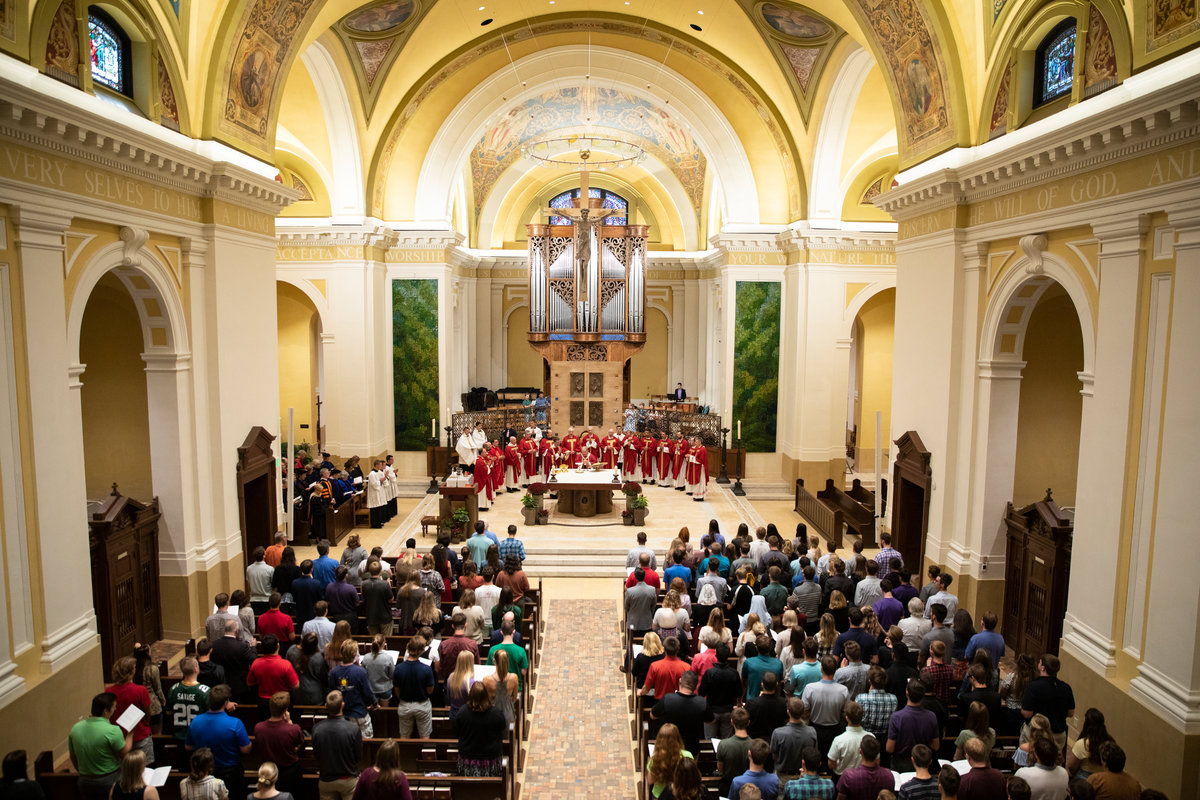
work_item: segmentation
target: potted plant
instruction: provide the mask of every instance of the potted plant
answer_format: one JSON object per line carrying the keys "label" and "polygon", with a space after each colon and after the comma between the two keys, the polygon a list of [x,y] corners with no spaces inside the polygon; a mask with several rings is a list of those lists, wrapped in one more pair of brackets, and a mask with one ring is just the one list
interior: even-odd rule
{"label": "potted plant", "polygon": [[441,527],[448,531],[452,543],[457,543],[465,540],[466,536],[465,534],[467,526],[470,522],[470,515],[466,508],[461,506],[453,510],[451,515],[442,519],[441,523]]}
{"label": "potted plant", "polygon": [[530,485],[528,489],[528,496],[532,496],[535,502],[535,507],[540,510],[544,507],[544,498],[548,491],[547,483],[535,482]]}
{"label": "potted plant", "polygon": [[640,494],[629,501],[631,506],[630,511],[631,511],[634,525],[640,527],[644,525],[646,516],[648,513],[648,499],[644,494]]}
{"label": "potted plant", "polygon": [[539,499],[531,493],[527,493],[521,497],[524,520],[526,525],[535,525],[540,504]]}
{"label": "potted plant", "polygon": [[632,526],[634,523],[634,511],[626,509],[621,512],[622,520],[623,524],[627,526]]}
{"label": "potted plant", "polygon": [[633,510],[632,502],[637,496],[641,494],[641,486],[637,482],[629,481],[622,485],[621,490],[626,498],[626,510]]}
{"label": "potted plant", "polygon": [[544,525],[548,524],[549,510],[543,508],[536,511],[536,524]]}

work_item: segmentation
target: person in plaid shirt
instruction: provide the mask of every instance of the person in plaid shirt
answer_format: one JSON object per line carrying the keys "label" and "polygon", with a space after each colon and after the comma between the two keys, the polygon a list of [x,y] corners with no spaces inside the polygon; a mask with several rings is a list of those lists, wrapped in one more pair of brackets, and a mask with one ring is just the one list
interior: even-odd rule
{"label": "person in plaid shirt", "polygon": [[929,658],[922,674],[929,676],[932,682],[932,693],[949,709],[954,686],[954,680],[953,667],[946,663],[947,647],[945,642],[937,640],[930,643]]}
{"label": "person in plaid shirt", "polygon": [[855,699],[863,709],[862,727],[882,742],[886,741],[888,726],[891,716],[896,709],[896,696],[886,691],[887,683],[887,672],[878,666],[871,666],[868,675],[869,691],[858,695]]}
{"label": "person in plaid shirt", "polygon": [[897,558],[901,560],[901,566],[903,566],[903,557],[898,551],[891,547],[892,537],[890,533],[885,532],[880,534],[880,541],[883,546],[879,553],[875,555],[874,560],[879,566],[879,575],[886,575],[890,570],[890,558]]}
{"label": "person in plaid shirt", "polygon": [[821,767],[822,756],[816,748],[811,746],[804,749],[801,756],[803,769],[799,777],[788,782],[784,787],[780,796],[781,800],[835,800],[836,796],[835,786],[832,780],[817,775]]}
{"label": "person in plaid shirt", "polygon": [[504,541],[500,542],[498,547],[500,559],[503,561],[509,556],[516,556],[522,563],[526,558],[526,553],[522,541],[516,538],[517,527],[510,524],[507,529],[508,537]]}

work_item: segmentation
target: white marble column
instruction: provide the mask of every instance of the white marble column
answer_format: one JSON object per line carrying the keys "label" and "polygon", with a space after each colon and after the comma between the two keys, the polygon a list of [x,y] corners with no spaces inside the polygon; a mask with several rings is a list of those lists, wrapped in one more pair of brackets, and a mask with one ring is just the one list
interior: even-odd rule
{"label": "white marble column", "polygon": [[159,526],[160,571],[163,576],[186,576],[193,570],[188,555],[199,536],[196,483],[196,464],[192,422],[195,416],[191,392],[191,357],[188,353],[142,353],[145,364],[151,456],[151,475],[154,495],[158,497],[163,516]]}
{"label": "white marble column", "polygon": [[58,209],[22,203],[14,215],[21,267],[30,417],[29,469],[41,479],[30,482],[40,534],[36,543],[40,573],[43,626],[41,665],[43,672],[56,671],[98,643],[91,593],[78,588],[90,586],[86,578],[91,572],[86,510],[85,478],[82,458],[83,441],[79,375],[83,366],[72,371],[79,354],[68,353],[65,311],[64,259],[64,235],[71,218]]}
{"label": "white marble column", "polygon": [[1129,454],[1129,423],[1132,386],[1135,374],[1136,338],[1131,333],[1137,329],[1140,267],[1145,220],[1134,217],[1091,226],[1100,242],[1099,264],[1100,284],[1095,355],[1093,397],[1084,396],[1081,419],[1075,541],[1088,545],[1073,548],[1069,595],[1064,624],[1063,646],[1098,672],[1111,677],[1116,667],[1113,629],[1118,593],[1095,591],[1096,581],[1115,586],[1121,547],[1121,528],[1125,499],[1125,475]]}
{"label": "white marble column", "polygon": [[1191,497],[1195,491],[1195,460],[1200,448],[1200,424],[1196,419],[1197,399],[1200,394],[1200,371],[1196,367],[1196,354],[1200,347],[1200,218],[1200,212],[1194,206],[1182,213],[1170,215],[1170,222],[1177,230],[1175,279],[1173,294],[1166,387],[1163,409],[1162,438],[1146,624],[1144,656],[1129,690],[1188,734],[1200,733],[1200,608],[1185,587],[1194,585],[1196,564],[1200,562]]}
{"label": "white marble column", "polygon": [[[15,347],[12,315],[11,272],[8,263],[0,263],[0,494],[2,498],[3,516],[0,521],[4,533],[3,568],[0,572],[0,602],[8,601],[8,612],[0,614],[0,707],[19,694],[26,681],[15,673],[16,667],[12,657],[32,647],[33,630],[29,594],[30,583],[28,549],[25,526],[23,492],[23,466],[21,462],[16,394]],[[0,223],[0,245],[7,249],[7,227]]]}

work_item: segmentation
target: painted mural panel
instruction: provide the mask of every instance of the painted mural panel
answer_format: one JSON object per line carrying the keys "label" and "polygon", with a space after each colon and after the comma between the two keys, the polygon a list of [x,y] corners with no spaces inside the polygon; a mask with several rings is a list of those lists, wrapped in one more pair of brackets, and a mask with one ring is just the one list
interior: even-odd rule
{"label": "painted mural panel", "polygon": [[438,418],[439,377],[438,358],[438,281],[434,279],[397,279],[392,281],[393,357],[395,450],[425,450],[430,432],[430,420]]}
{"label": "painted mural panel", "polygon": [[1104,17],[1095,6],[1090,6],[1089,23],[1084,56],[1084,82],[1086,93],[1089,96],[1117,84],[1117,63],[1115,49],[1110,30]]}
{"label": "painted mural panel", "polygon": [[742,421],[742,445],[748,452],[775,452],[777,431],[782,287],[780,282],[739,282],[736,286],[733,397],[733,419]]}
{"label": "painted mural panel", "polygon": [[385,32],[402,24],[411,17],[414,9],[412,0],[387,0],[387,2],[356,12],[345,19],[345,26],[352,31],[358,33],[370,33]]}
{"label": "painted mural panel", "polygon": [[827,23],[801,9],[783,6],[769,1],[760,7],[760,12],[765,22],[777,32],[787,36],[802,39],[821,38],[830,34],[833,30]]}
{"label": "painted mural panel", "polygon": [[1166,46],[1200,29],[1200,18],[1197,14],[1197,0],[1150,0],[1146,5],[1148,17],[1146,50],[1149,52]]}

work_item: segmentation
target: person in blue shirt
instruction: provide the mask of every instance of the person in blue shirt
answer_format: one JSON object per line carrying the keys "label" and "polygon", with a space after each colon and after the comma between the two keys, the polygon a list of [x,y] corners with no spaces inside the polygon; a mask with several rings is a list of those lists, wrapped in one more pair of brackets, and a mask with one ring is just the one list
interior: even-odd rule
{"label": "person in blue shirt", "polygon": [[313,561],[313,577],[324,587],[335,581],[335,574],[340,562],[329,556],[330,545],[327,540],[323,540],[317,544],[318,558]]}
{"label": "person in blue shirt", "polygon": [[968,661],[972,660],[977,649],[986,649],[992,657],[992,665],[998,665],[1000,659],[1004,657],[1005,651],[1005,642],[1003,636],[995,632],[998,619],[996,613],[988,611],[982,617],[983,630],[972,636],[966,647],[965,656]]}
{"label": "person in blue shirt", "polygon": [[328,685],[331,690],[341,691],[344,704],[343,715],[357,724],[364,738],[373,738],[373,726],[369,711],[377,706],[378,702],[370,685],[369,676],[364,668],[353,662],[358,655],[358,643],[354,640],[348,639],[342,642],[341,651],[342,664],[329,670]]}
{"label": "person in blue shirt", "polygon": [[251,752],[252,745],[244,725],[241,720],[228,714],[226,709],[237,708],[231,701],[232,691],[228,684],[220,684],[210,689],[208,699],[208,712],[193,718],[186,735],[185,746],[189,752],[205,747],[212,751],[215,767],[213,774],[225,783],[231,797],[239,797],[246,794],[242,756]]}
{"label": "person in blue shirt", "polygon": [[664,581],[665,585],[669,586],[674,578],[678,577],[682,579],[686,585],[690,588],[693,582],[693,577],[691,569],[683,565],[684,553],[683,549],[678,549],[671,554],[672,560],[672,565],[667,567],[664,572]]}
{"label": "person in blue shirt", "polygon": [[776,775],[765,770],[765,766],[771,756],[769,744],[761,739],[756,739],[751,742],[748,754],[749,768],[741,775],[733,779],[728,797],[735,799],[739,797],[742,787],[748,784],[753,784],[758,788],[761,794],[762,800],[776,800],[779,794],[779,781]]}
{"label": "person in blue shirt", "polygon": [[550,400],[544,396],[543,392],[538,392],[537,396],[533,402],[534,414],[535,420],[542,423],[546,422],[548,411],[550,407]]}

